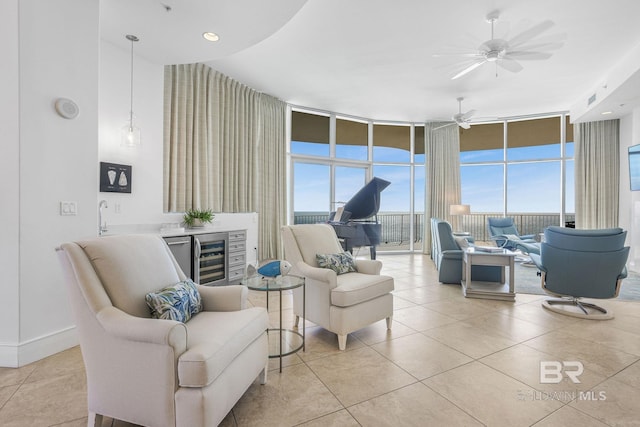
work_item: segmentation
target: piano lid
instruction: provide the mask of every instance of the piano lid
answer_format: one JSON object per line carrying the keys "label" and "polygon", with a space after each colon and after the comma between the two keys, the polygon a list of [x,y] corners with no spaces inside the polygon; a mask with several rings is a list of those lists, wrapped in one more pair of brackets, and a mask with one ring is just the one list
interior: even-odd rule
{"label": "piano lid", "polygon": [[373,216],[377,214],[380,207],[380,194],[384,189],[390,185],[391,182],[375,177],[358,191],[344,206],[344,210],[352,213],[350,219],[354,220],[361,219],[365,219]]}

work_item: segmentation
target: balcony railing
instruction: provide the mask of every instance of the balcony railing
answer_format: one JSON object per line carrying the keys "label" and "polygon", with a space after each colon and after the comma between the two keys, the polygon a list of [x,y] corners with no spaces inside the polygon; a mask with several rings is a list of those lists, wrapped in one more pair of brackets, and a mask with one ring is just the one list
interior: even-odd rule
{"label": "balcony railing", "polygon": [[[380,249],[393,249],[397,247],[405,249],[409,247],[411,232],[410,213],[394,212],[378,213],[378,220],[382,226],[382,235]],[[560,225],[560,214],[548,213],[515,213],[507,215],[514,218],[514,222],[520,234],[534,234],[541,233],[548,225]],[[471,234],[476,241],[491,241],[487,227],[487,217],[502,217],[500,213],[474,213],[476,214],[465,215],[459,218],[459,228]],[[294,212],[294,224],[322,223],[328,221],[329,213],[316,212]],[[413,214],[414,245],[422,242],[424,228],[424,214]],[[575,214],[565,214],[565,223],[575,221]]]}
{"label": "balcony railing", "polygon": [[[515,225],[521,235],[534,234],[541,233],[547,227],[551,225],[569,225],[575,221],[575,214],[565,214],[565,224],[560,224],[560,214],[556,213],[512,213],[507,216],[512,217]],[[465,231],[470,232],[474,239],[480,241],[491,241],[487,225],[489,217],[502,217],[502,214],[496,213],[477,213],[475,214],[465,215],[460,218],[460,228]]]}
{"label": "balcony railing", "polygon": [[[377,215],[378,221],[381,225],[381,246],[408,246],[410,241],[410,228],[411,226],[409,213],[399,213],[390,212],[386,213],[380,213]],[[327,213],[313,212],[296,212],[294,215],[294,224],[301,224],[320,223],[328,221],[329,216]],[[423,214],[414,214],[414,243],[422,241],[423,231]]]}

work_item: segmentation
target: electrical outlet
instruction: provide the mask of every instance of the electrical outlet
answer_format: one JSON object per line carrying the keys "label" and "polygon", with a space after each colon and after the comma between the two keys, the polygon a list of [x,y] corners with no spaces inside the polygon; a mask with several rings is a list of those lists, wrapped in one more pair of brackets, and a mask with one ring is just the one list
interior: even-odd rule
{"label": "electrical outlet", "polygon": [[116,214],[120,214],[121,212],[121,204],[117,202],[116,201],[114,210]]}
{"label": "electrical outlet", "polygon": [[77,202],[75,201],[61,201],[60,204],[60,215],[63,216],[76,216],[77,214]]}

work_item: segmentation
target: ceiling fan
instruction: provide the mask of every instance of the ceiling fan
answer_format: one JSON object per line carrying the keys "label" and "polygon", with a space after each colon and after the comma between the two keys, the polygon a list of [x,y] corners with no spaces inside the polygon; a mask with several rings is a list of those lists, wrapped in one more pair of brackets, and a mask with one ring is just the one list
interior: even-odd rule
{"label": "ceiling fan", "polygon": [[455,123],[448,123],[433,129],[434,131],[440,129],[450,126],[457,125],[464,129],[469,129],[471,125],[471,117],[475,114],[475,110],[470,110],[464,113],[462,112],[462,108],[461,104],[464,99],[463,97],[458,97],[457,100],[459,105],[459,109],[458,113],[453,115],[450,119]]}
{"label": "ceiling fan", "polygon": [[491,39],[483,43],[478,47],[476,52],[454,55],[472,59],[470,63],[465,61],[464,68],[453,76],[452,80],[460,78],[486,63],[496,63],[496,77],[498,65],[506,70],[513,72],[520,72],[524,67],[517,61],[536,60],[542,60],[550,58],[553,54],[549,51],[560,49],[563,45],[564,33],[554,37],[535,40],[539,35],[553,27],[554,23],[549,20],[544,21],[507,40],[494,37],[494,26],[499,17],[499,11],[496,10],[488,14],[486,18],[487,22],[491,24]]}

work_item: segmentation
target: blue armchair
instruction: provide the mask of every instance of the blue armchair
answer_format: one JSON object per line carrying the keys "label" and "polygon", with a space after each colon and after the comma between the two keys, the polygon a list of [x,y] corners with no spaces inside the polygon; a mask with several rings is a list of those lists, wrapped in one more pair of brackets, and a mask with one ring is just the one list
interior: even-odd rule
{"label": "blue armchair", "polygon": [[543,307],[552,311],[571,316],[592,319],[609,319],[614,316],[610,311],[595,304],[580,301],[580,298],[608,299],[618,296],[622,280],[628,275],[625,266],[629,252],[629,247],[624,247],[626,232],[620,228],[589,230],[581,230],[552,226],[545,229],[545,238],[539,255],[535,254],[530,255],[541,274],[542,288],[549,294],[563,298],[543,301]]}
{"label": "blue armchair", "polygon": [[[438,271],[438,278],[441,283],[452,283],[460,284],[462,280],[462,267],[463,249],[458,242],[465,246],[474,244],[473,238],[469,236],[456,239],[453,234],[451,226],[448,222],[435,218],[431,218],[432,251],[431,255]],[[497,282],[502,282],[503,278],[501,266],[491,266],[473,265],[471,274],[472,280],[478,281]]]}
{"label": "blue armchair", "polygon": [[540,244],[536,242],[533,235],[520,235],[511,217],[497,218],[488,217],[488,228],[490,237],[495,241],[497,246],[512,250],[519,250],[527,254],[540,254]]}

